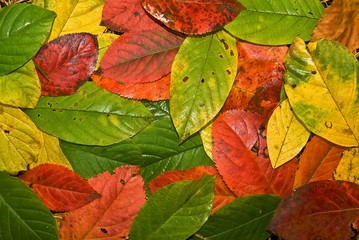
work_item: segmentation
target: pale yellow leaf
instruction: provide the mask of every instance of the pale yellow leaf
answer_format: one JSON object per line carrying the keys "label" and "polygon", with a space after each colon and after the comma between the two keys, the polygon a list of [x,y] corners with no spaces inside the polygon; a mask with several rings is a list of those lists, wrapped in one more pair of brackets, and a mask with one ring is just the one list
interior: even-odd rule
{"label": "pale yellow leaf", "polygon": [[277,168],[290,160],[297,155],[306,144],[309,138],[310,133],[297,119],[293,113],[290,106],[288,100],[284,100],[274,111],[269,120],[267,130],[267,144],[270,160],[273,168]]}
{"label": "pale yellow leaf", "polygon": [[2,105],[0,105],[0,171],[5,171],[11,174],[17,174],[18,172],[27,170],[28,165],[37,161],[37,157],[41,146],[40,141],[40,132],[32,121],[28,117],[28,116],[19,109]]}
{"label": "pale yellow leaf", "polygon": [[212,149],[213,142],[212,135],[212,124],[210,124],[202,130],[200,131],[200,135],[203,143],[204,149],[207,155],[213,160]]}
{"label": "pale yellow leaf", "polygon": [[98,36],[98,42],[99,46],[98,59],[96,67],[96,69],[99,67],[101,60],[104,54],[107,50],[108,48],[112,43],[114,41],[119,37],[119,35],[110,33],[104,33],[99,35]]}
{"label": "pale yellow leaf", "polygon": [[352,148],[344,152],[338,166],[335,171],[334,177],[336,180],[340,180],[352,182],[358,184],[359,184],[359,148]]}

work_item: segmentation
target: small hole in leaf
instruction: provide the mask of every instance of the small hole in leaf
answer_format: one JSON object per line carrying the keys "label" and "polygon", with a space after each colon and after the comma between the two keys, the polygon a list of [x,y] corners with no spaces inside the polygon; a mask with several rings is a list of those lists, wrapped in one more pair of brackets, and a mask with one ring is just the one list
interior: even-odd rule
{"label": "small hole in leaf", "polygon": [[136,11],[135,13],[134,11],[134,16],[139,17],[141,14],[140,13]]}
{"label": "small hole in leaf", "polygon": [[138,175],[136,174],[132,174],[131,177],[136,177]]}
{"label": "small hole in leaf", "polygon": [[223,55],[220,54],[219,56],[221,57],[219,58],[223,58]]}
{"label": "small hole in leaf", "polygon": [[313,74],[314,76],[317,72],[314,70],[310,72]]}
{"label": "small hole in leaf", "polygon": [[296,88],[297,86],[298,85],[294,84],[290,86],[293,88]]}
{"label": "small hole in leaf", "polygon": [[108,231],[104,228],[100,228],[101,232],[104,233],[108,233]]}
{"label": "small hole in leaf", "polygon": [[6,134],[9,134],[11,132],[8,130],[4,130],[5,135]]}
{"label": "small hole in leaf", "polygon": [[212,72],[212,75],[215,75],[215,72]]}
{"label": "small hole in leaf", "polygon": [[122,179],[121,178],[120,183],[123,185],[125,185],[125,181]]}
{"label": "small hole in leaf", "polygon": [[111,115],[109,113],[105,116],[109,117]]}
{"label": "small hole in leaf", "polygon": [[226,71],[228,75],[231,75],[231,71],[227,69]]}
{"label": "small hole in leaf", "polygon": [[73,120],[76,120],[78,118],[74,117]]}
{"label": "small hole in leaf", "polygon": [[182,80],[182,82],[187,82],[189,79],[188,75],[187,77],[186,75]]}
{"label": "small hole in leaf", "polygon": [[205,81],[205,79],[203,77],[201,80],[201,83],[204,83]]}
{"label": "small hole in leaf", "polygon": [[39,114],[36,116],[39,118],[42,116]]}

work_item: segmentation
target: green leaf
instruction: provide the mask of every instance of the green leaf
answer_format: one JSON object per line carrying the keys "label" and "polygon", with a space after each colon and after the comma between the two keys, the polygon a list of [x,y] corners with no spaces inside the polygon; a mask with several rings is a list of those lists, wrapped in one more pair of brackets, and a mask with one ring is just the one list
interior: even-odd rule
{"label": "green leaf", "polygon": [[169,102],[167,101],[142,101],[145,106],[150,110],[155,117],[159,118],[163,117],[170,116],[169,111]]}
{"label": "green leaf", "polygon": [[274,195],[253,195],[250,196],[239,198],[221,208],[217,212],[210,216],[208,220],[196,235],[200,235],[205,239],[212,240],[216,239],[220,240],[224,239],[229,240],[263,240],[267,239],[270,235],[266,230],[267,227],[281,199]]}
{"label": "green leaf", "polygon": [[6,7],[0,10],[0,69],[0,76],[10,73],[23,65],[36,54],[39,49],[46,40],[51,29],[52,23],[56,15],[55,13],[37,6],[29,4],[15,4]]}
{"label": "green leaf", "polygon": [[0,76],[0,102],[4,104],[16,107],[29,108],[33,108],[36,106],[41,94],[41,86],[35,70],[35,67],[32,61],[30,61],[24,65],[24,66],[9,74],[4,76]]}
{"label": "green leaf", "polygon": [[223,31],[215,34],[208,35],[204,37],[187,37],[181,46],[176,56],[172,66],[170,93],[170,113],[181,141],[203,128],[219,112],[228,96],[234,81],[236,75],[237,69],[238,54],[236,44],[236,40],[228,34]]}
{"label": "green leaf", "polygon": [[141,102],[137,101],[124,99],[97,86],[93,82],[88,82],[80,87],[74,95],[62,97],[41,97],[37,108],[25,111],[40,129],[63,140],[70,142],[87,145],[108,145],[119,142],[128,138],[144,128],[151,122],[153,115],[145,108]]}
{"label": "green leaf", "polygon": [[130,138],[119,143],[108,146],[88,146],[69,143],[64,141],[60,141],[60,145],[63,152],[71,164],[75,172],[79,174],[84,178],[88,179],[106,171],[112,172],[116,168],[123,165],[139,165],[143,164],[143,159],[139,148]]}
{"label": "green leaf", "polygon": [[145,129],[133,137],[132,139],[141,150],[142,155],[144,159],[144,162],[141,166],[141,174],[146,182],[147,182],[164,172],[174,170],[182,170],[192,168],[201,165],[208,165],[212,166],[213,164],[212,160],[206,155],[200,136],[196,134],[181,144],[178,141],[178,137],[170,118],[166,117],[153,123]]}
{"label": "green leaf", "polygon": [[51,213],[34,192],[23,183],[20,179],[10,176],[3,172],[0,172],[0,239],[33,240],[41,240],[39,239],[48,240],[58,240],[58,235],[54,219]]}
{"label": "green leaf", "polygon": [[153,239],[160,240],[162,239],[181,240],[188,238],[199,229],[205,222],[210,214],[212,208],[214,196],[214,192],[215,176],[205,175],[200,180],[188,181],[183,181],[172,184],[162,188],[152,195],[138,213],[132,225],[130,232],[130,240],[143,239],[149,240]]}
{"label": "green leaf", "polygon": [[324,8],[319,0],[238,0],[247,8],[238,15],[236,19],[227,25],[225,29],[235,36],[241,39],[258,44],[277,45],[290,44],[296,36],[300,35],[305,40],[310,40],[312,32],[318,21],[323,15]]}
{"label": "green leaf", "polygon": [[291,46],[285,60],[285,64],[287,71],[284,76],[285,82],[284,87],[290,103],[294,112],[304,125],[312,132],[336,144],[344,146],[358,146],[359,132],[359,127],[358,123],[359,119],[358,111],[359,107],[359,64],[356,58],[344,47],[338,43],[324,39],[306,45],[304,41],[298,37]]}

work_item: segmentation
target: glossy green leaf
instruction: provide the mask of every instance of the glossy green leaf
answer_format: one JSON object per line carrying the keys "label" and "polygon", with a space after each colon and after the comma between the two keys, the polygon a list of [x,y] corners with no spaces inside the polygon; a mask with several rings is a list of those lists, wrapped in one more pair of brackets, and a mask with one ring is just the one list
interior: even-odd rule
{"label": "glossy green leaf", "polygon": [[359,107],[359,64],[356,58],[344,47],[338,43],[324,39],[311,43],[307,46],[301,38],[297,37],[291,46],[285,60],[285,64],[287,71],[284,77],[285,81],[284,87],[290,103],[295,114],[308,129],[314,133],[336,144],[344,146],[358,146],[359,132],[359,125],[357,124],[359,119],[358,111]]}
{"label": "glossy green leaf", "polygon": [[277,45],[290,44],[296,36],[300,35],[304,40],[310,40],[312,32],[318,21],[322,16],[324,8],[319,0],[246,0],[238,0],[247,8],[238,15],[236,19],[227,25],[225,29],[235,36],[247,41],[260,44]]}
{"label": "glossy green leaf", "polygon": [[55,13],[37,6],[29,4],[15,4],[6,7],[0,10],[0,69],[0,76],[10,73],[23,65],[36,54],[39,49],[46,40],[51,29],[52,23],[56,15]]}
{"label": "glossy green leaf", "polygon": [[181,141],[187,138],[201,129],[213,119],[222,107],[232,87],[237,71],[237,62],[238,54],[235,39],[223,31],[203,37],[187,37],[181,46],[177,54],[172,66],[170,93],[171,94],[170,103],[170,113]]}
{"label": "glossy green leaf", "polygon": [[33,240],[58,240],[58,235],[54,218],[49,210],[32,190],[25,185],[20,179],[10,176],[3,172],[0,172],[0,239]]}
{"label": "glossy green leaf", "polygon": [[87,145],[108,145],[122,141],[132,136],[150,123],[152,118],[150,111],[145,108],[141,102],[125,99],[96,86],[93,82],[88,82],[81,87],[74,95],[63,97],[41,97],[37,107],[26,112],[39,128],[48,133],[56,136],[63,140],[70,142]]}
{"label": "glossy green leaf", "polygon": [[239,198],[226,205],[210,216],[208,220],[202,228],[198,232],[196,235],[201,236],[201,239],[215,240],[214,239],[220,240],[224,239],[229,240],[263,240],[268,239],[270,234],[266,231],[266,229],[280,201],[280,198],[274,195],[253,195],[250,196]]}
{"label": "glossy green leaf", "polygon": [[30,61],[15,71],[7,75],[0,76],[0,86],[1,84],[0,93],[0,102],[4,104],[16,107],[29,108],[34,108],[39,100],[41,93],[41,86],[35,70],[35,67],[32,61]]}
{"label": "glossy green leaf", "polygon": [[214,196],[214,192],[215,176],[206,175],[199,180],[178,182],[167,186],[160,189],[150,197],[137,215],[130,230],[130,240],[140,239],[155,240],[165,240],[169,239],[174,240],[181,240],[186,239],[199,230],[208,218],[212,208]]}

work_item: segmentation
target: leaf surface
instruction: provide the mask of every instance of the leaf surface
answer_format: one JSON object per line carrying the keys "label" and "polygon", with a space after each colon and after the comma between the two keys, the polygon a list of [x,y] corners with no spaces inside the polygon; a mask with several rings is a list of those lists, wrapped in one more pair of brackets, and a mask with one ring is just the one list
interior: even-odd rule
{"label": "leaf surface", "polygon": [[60,212],[70,211],[80,207],[90,202],[99,196],[84,179],[74,172],[62,166],[54,164],[42,164],[26,172],[20,176],[20,179],[35,192],[50,210]]}
{"label": "leaf surface", "polygon": [[110,240],[115,239],[123,239],[127,238],[132,223],[137,213],[146,200],[145,193],[143,187],[143,181],[139,173],[139,168],[135,166],[123,166],[116,169],[112,176],[109,172],[105,172],[93,178],[89,179],[89,183],[95,191],[101,194],[101,197],[82,207],[71,212],[61,222],[60,235],[61,239],[89,239],[93,238]]}
{"label": "leaf surface", "polygon": [[[338,43],[323,39],[316,42],[308,44],[308,49],[303,40],[297,37],[291,46],[285,62],[287,70],[285,77],[285,90],[293,110],[296,115],[310,131],[338,145],[347,146],[357,146],[359,133],[358,118],[357,110],[359,106],[358,95],[359,64],[355,57],[345,48]],[[331,54],[334,52],[336,57]]]}
{"label": "leaf surface", "polygon": [[66,141],[87,145],[108,145],[119,142],[130,137],[148,125],[152,118],[152,114],[140,102],[123,99],[96,86],[95,84],[88,82],[79,89],[76,94],[70,96],[56,97],[41,97],[38,106],[34,109],[26,110],[26,112],[39,128],[46,132]]}
{"label": "leaf surface", "polygon": [[27,239],[38,240],[42,239],[55,240],[59,239],[54,219],[51,213],[37,196],[23,183],[18,178],[12,177],[3,172],[0,172],[0,217],[1,215],[0,224],[0,239]]}
{"label": "leaf surface", "polygon": [[211,120],[218,114],[228,96],[234,81],[237,70],[237,61],[238,57],[235,39],[223,31],[215,34],[197,38],[193,37],[186,38],[179,51],[172,65],[170,95],[170,110],[172,119],[181,141],[203,128]]}
{"label": "leaf surface", "polygon": [[130,32],[124,34],[112,43],[102,58],[98,72],[103,76],[122,83],[143,83],[152,82],[161,78],[170,72],[172,63],[177,51],[183,40],[183,39],[169,32],[161,27],[155,27],[155,28],[138,32]]}
{"label": "leaf surface", "polygon": [[149,198],[136,217],[131,228],[130,235],[132,240],[141,239],[171,239],[175,240],[186,239],[196,232],[205,222],[208,218],[213,204],[215,177],[206,175],[199,180],[183,181],[172,184],[160,189]]}
{"label": "leaf surface", "polygon": [[1,9],[0,10],[0,47],[1,45],[0,52],[1,57],[0,62],[0,76],[10,73],[23,65],[36,54],[39,49],[46,40],[51,29],[52,23],[56,15],[54,12],[29,4],[14,4]]}
{"label": "leaf surface", "polygon": [[291,160],[293,158],[299,153],[306,144],[310,136],[310,132],[298,121],[296,117],[292,111],[290,106],[288,100],[285,100],[275,109],[268,122],[267,133],[267,141],[268,151],[271,163],[273,168],[276,168]]}
{"label": "leaf surface", "polygon": [[339,163],[336,168],[335,171],[334,177],[336,180],[340,180],[352,182],[358,184],[359,182],[359,170],[358,166],[359,158],[358,148],[352,148],[342,152],[342,156]]}
{"label": "leaf surface", "polygon": [[241,12],[236,19],[227,25],[225,29],[238,38],[254,43],[266,45],[279,45],[290,44],[296,36],[300,35],[306,41],[310,39],[312,32],[318,21],[322,16],[324,9],[320,1],[292,0],[280,0],[276,1],[264,0],[241,0],[240,2],[247,8]]}
{"label": "leaf surface", "polygon": [[353,234],[350,225],[356,218],[359,213],[359,204],[358,200],[359,196],[358,186],[352,183],[328,180],[310,183],[296,190],[292,195],[287,197],[282,201],[277,209],[269,228],[270,231],[274,232],[284,239],[349,239]]}
{"label": "leaf surface", "polygon": [[62,36],[48,43],[42,47],[34,59],[37,72],[41,82],[42,91],[42,95],[55,96],[69,95],[75,93],[78,87],[82,85],[89,77],[95,67],[98,51],[98,46],[97,39],[93,35],[86,33],[79,33]]}
{"label": "leaf surface", "polygon": [[244,240],[253,240],[268,239],[269,234],[266,229],[280,201],[279,197],[272,195],[255,195],[244,197],[237,199],[225,206],[209,217],[208,221],[204,225],[198,232],[196,235],[200,236],[204,239],[212,240],[216,239],[220,240],[224,239],[229,240],[235,240],[239,239]]}
{"label": "leaf surface", "polygon": [[5,171],[11,174],[15,175],[20,171],[27,170],[28,164],[30,164],[37,161],[37,156],[39,153],[41,147],[40,142],[40,132],[32,121],[19,109],[0,105],[0,171]]}

